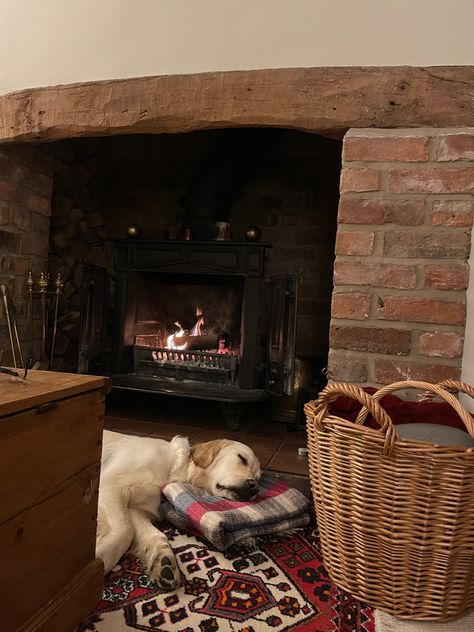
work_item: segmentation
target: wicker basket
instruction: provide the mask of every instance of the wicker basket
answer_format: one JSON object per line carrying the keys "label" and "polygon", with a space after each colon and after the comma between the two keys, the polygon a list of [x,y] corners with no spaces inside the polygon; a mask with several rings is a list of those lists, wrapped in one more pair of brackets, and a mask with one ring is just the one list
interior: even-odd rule
{"label": "wicker basket", "polygon": [[[400,618],[439,621],[457,617],[474,605],[474,449],[437,446],[424,442],[399,438],[391,420],[378,402],[384,395],[400,389],[415,388],[440,396],[456,410],[469,432],[474,438],[474,420],[456,398],[441,386],[407,380],[384,387],[371,396],[358,387],[340,383],[330,384],[320,394],[318,400],[306,404],[310,475],[324,561],[330,577],[335,584],[370,605]],[[355,423],[330,414],[329,405],[342,395],[352,397],[364,406]],[[474,388],[451,380],[445,386],[474,395]],[[381,428],[372,429],[362,425],[369,411]]]}

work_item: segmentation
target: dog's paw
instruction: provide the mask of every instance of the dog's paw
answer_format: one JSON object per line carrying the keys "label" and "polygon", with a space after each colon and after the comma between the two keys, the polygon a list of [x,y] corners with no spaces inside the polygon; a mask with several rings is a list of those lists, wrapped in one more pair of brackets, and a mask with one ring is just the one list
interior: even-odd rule
{"label": "dog's paw", "polygon": [[164,549],[155,559],[149,573],[151,579],[153,579],[162,589],[171,590],[178,587],[180,583],[180,572],[173,552],[170,547],[164,548]]}

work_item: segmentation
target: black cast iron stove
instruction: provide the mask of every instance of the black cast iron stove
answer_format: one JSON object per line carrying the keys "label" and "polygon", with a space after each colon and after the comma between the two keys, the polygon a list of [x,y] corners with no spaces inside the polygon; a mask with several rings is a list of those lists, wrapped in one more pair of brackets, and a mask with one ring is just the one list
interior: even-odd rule
{"label": "black cast iron stove", "polygon": [[[130,389],[186,397],[219,401],[229,427],[236,429],[243,404],[266,399],[266,386],[272,388],[280,379],[281,385],[289,373],[288,358],[293,358],[295,349],[286,350],[287,366],[282,368],[268,365],[257,357],[257,331],[265,262],[265,251],[271,244],[256,242],[132,240],[120,239],[115,241],[114,267],[116,276],[114,328],[112,350],[112,380],[114,389]],[[280,335],[274,332],[293,327],[295,314],[284,307],[286,318],[278,314],[278,327],[270,335],[270,345],[281,345]],[[293,289],[293,306],[296,300],[296,288]],[[284,291],[287,299],[292,293]]]}

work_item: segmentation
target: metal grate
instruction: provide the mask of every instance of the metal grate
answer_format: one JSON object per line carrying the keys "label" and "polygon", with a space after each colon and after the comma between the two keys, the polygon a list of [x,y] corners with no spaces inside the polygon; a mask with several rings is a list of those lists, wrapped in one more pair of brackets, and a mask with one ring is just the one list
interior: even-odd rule
{"label": "metal grate", "polygon": [[152,375],[159,377],[172,377],[176,379],[188,379],[221,383],[234,383],[237,373],[239,356],[199,351],[173,350],[161,348],[145,347],[134,345],[134,358],[135,374]]}

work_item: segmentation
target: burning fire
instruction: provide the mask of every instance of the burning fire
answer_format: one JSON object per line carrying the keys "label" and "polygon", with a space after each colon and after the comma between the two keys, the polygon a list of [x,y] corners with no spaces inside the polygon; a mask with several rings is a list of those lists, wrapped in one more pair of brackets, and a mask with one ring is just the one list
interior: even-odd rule
{"label": "burning fire", "polygon": [[178,327],[178,331],[175,333],[167,337],[166,346],[167,349],[184,350],[187,346],[187,342],[181,345],[175,342],[175,338],[179,339],[185,335],[185,331],[179,322],[173,323]]}
{"label": "burning fire", "polygon": [[[178,331],[167,337],[166,342],[166,349],[183,350],[187,348],[187,342],[183,341],[181,345],[179,339],[184,337],[186,333],[179,321],[177,321],[173,324],[178,327]],[[202,307],[196,307],[196,315],[197,319],[196,322],[189,332],[189,336],[199,336],[203,335],[202,328],[205,322]]]}
{"label": "burning fire", "polygon": [[198,307],[196,309],[196,314],[197,320],[190,332],[190,335],[194,336],[198,336],[202,335],[202,327],[204,323],[204,317],[203,313],[202,308]]}
{"label": "burning fire", "polygon": [[[190,330],[185,330],[178,320],[173,324],[177,327],[177,331],[166,337],[166,349],[178,351],[183,351],[187,349],[189,344],[191,349],[201,349],[214,350],[214,353],[229,355],[239,355],[240,351],[239,347],[228,347],[225,339],[220,337],[216,334],[211,334],[205,331],[204,327],[205,323],[205,319],[202,307],[197,307],[195,312],[196,316],[196,322]],[[191,341],[189,340],[199,336],[206,336],[201,341],[210,347],[200,346],[196,346],[196,340]]]}

